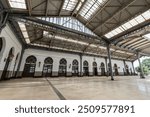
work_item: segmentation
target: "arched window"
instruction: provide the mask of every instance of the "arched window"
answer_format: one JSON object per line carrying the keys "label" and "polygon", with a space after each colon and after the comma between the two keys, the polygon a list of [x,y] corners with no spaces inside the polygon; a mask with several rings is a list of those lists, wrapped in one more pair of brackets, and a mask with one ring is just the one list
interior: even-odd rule
{"label": "arched window", "polygon": [[84,76],[88,76],[89,74],[89,65],[87,61],[84,61],[83,64],[83,74]]}
{"label": "arched window", "polygon": [[10,50],[8,55],[5,61],[6,61],[5,64],[3,72],[1,77],[3,78],[1,79],[5,79],[9,77],[8,75],[8,73],[9,75],[8,70],[12,61],[14,57],[14,48],[13,46]]}
{"label": "arched window", "polygon": [[44,60],[43,71],[43,75],[44,77],[48,77],[52,76],[52,72],[53,64],[53,59],[50,57],[49,57]]}
{"label": "arched window", "polygon": [[79,68],[78,65],[79,64],[77,60],[73,60],[72,65],[72,75],[74,76],[78,76],[79,69],[78,71]]}
{"label": "arched window", "polygon": [[97,63],[95,62],[93,62],[93,75],[96,76],[98,75],[97,67]]}
{"label": "arched window", "polygon": [[114,64],[114,72],[115,70],[114,75],[118,76],[119,75],[118,68],[117,64]]}
{"label": "arched window", "polygon": [[24,67],[23,76],[24,77],[34,77],[35,70],[36,66],[36,62],[37,60],[35,56],[29,56],[28,58],[27,56],[26,62]]}
{"label": "arched window", "polygon": [[102,61],[101,66],[101,75],[103,76],[107,75],[105,73],[105,65]]}
{"label": "arched window", "polygon": [[65,60],[64,58],[60,60],[59,65],[59,76],[66,76],[67,70],[67,63],[66,58]]}

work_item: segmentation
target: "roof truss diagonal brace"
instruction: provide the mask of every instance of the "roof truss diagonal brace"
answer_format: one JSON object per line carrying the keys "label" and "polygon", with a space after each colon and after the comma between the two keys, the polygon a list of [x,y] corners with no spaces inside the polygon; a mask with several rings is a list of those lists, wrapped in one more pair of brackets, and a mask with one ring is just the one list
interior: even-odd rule
{"label": "roof truss diagonal brace", "polygon": [[1,12],[0,15],[0,34],[2,30],[5,26],[8,19],[8,15],[10,15],[8,13],[4,11],[5,12]]}
{"label": "roof truss diagonal brace", "polygon": [[16,21],[20,21],[26,23],[30,23],[31,25],[31,23],[35,25],[37,25],[35,24],[39,25],[43,27],[43,29],[48,29],[49,28],[55,30],[55,28],[58,32],[60,29],[61,33],[63,31],[67,33],[77,34],[78,35],[82,36],[86,38],[92,38],[105,42],[103,39],[97,36],[93,36],[89,34],[83,33],[82,32],[71,29],[64,27],[63,27],[59,25],[55,24],[45,21],[44,21],[40,19],[35,18],[31,18],[23,16],[18,17],[20,16],[12,16],[9,18]]}
{"label": "roof truss diagonal brace", "polygon": [[107,21],[113,18],[120,13],[129,6],[137,0],[130,0],[130,2],[126,4],[125,4],[115,13],[108,19],[96,27],[93,31],[94,32],[101,26],[105,24],[107,22],[109,22]]}

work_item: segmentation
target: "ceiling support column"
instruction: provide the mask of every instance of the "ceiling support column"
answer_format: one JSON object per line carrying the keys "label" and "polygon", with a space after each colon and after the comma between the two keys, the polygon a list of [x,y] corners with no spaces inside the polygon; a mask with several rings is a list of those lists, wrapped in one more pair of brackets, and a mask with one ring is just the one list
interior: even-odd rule
{"label": "ceiling support column", "polygon": [[21,64],[23,57],[25,49],[23,46],[22,49],[19,61],[17,68],[17,70],[15,74],[15,77],[20,78],[22,77],[22,74],[20,70],[19,72],[21,65]]}
{"label": "ceiling support column", "polygon": [[80,54],[80,74],[79,74],[81,78],[83,76],[82,69],[82,56],[84,55]]}
{"label": "ceiling support column", "polygon": [[134,63],[132,60],[132,65],[134,74],[135,76],[135,72]]}
{"label": "ceiling support column", "polygon": [[123,60],[124,66],[124,75],[126,75],[126,65],[125,60]]}
{"label": "ceiling support column", "polygon": [[143,69],[140,59],[140,53],[137,53],[138,60],[140,69],[140,78],[145,78],[144,75]]}
{"label": "ceiling support column", "polygon": [[107,57],[105,57],[106,70],[106,76],[108,77],[109,76],[108,72],[108,68]]}
{"label": "ceiling support column", "polygon": [[110,67],[109,65],[110,68],[110,72],[112,82],[114,79],[112,67],[111,56],[110,48],[110,44],[107,45],[108,56]]}

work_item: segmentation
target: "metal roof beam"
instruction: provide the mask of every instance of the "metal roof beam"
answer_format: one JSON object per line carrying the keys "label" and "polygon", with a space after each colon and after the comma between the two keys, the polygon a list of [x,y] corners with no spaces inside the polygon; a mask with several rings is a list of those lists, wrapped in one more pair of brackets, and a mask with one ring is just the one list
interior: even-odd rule
{"label": "metal roof beam", "polygon": [[66,0],[62,0],[62,3],[58,13],[58,16],[62,15],[61,14],[61,10],[62,12],[63,5],[65,1]]}
{"label": "metal roof beam", "polygon": [[124,10],[129,6],[137,0],[131,0],[126,4],[122,5],[120,9],[118,10],[116,10],[118,11],[114,13],[110,18],[106,20],[95,28],[93,31],[94,32],[101,26],[103,25],[107,22],[109,22],[107,21],[113,18]]}

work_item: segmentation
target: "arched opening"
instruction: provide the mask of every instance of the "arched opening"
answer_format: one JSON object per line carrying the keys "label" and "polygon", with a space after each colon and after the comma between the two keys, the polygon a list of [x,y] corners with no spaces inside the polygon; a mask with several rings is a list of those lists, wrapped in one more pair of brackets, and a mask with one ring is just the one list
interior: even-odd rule
{"label": "arched opening", "polygon": [[8,57],[3,60],[6,62],[4,68],[2,75],[2,79],[5,79],[9,77],[8,74],[9,76],[8,69],[10,65],[12,60],[13,60],[14,56],[14,48],[12,47],[9,52]]}
{"label": "arched opening", "polygon": [[103,76],[107,75],[105,73],[105,65],[102,61],[101,66],[101,75]]}
{"label": "arched opening", "polygon": [[28,58],[27,56],[26,62],[24,67],[23,76],[24,77],[34,77],[36,65],[36,62],[37,60],[35,56],[29,56]]}
{"label": "arched opening", "polygon": [[61,59],[59,65],[60,63],[59,68],[59,76],[66,76],[67,70],[67,63],[66,59]]}
{"label": "arched opening", "polygon": [[15,62],[13,70],[13,77],[17,76],[16,75],[16,71],[14,70],[16,70],[16,66],[19,58],[19,53],[16,55]]}
{"label": "arched opening", "polygon": [[95,62],[93,62],[93,75],[96,76],[98,75],[97,67],[97,63]]}
{"label": "arched opening", "polygon": [[72,65],[72,75],[74,76],[78,76],[79,72],[79,65],[78,67],[79,64],[77,60],[73,60]]}
{"label": "arched opening", "polygon": [[43,77],[48,77],[52,76],[53,63],[53,59],[50,57],[49,57],[44,60],[43,71],[42,75],[43,73]]}
{"label": "arched opening", "polygon": [[84,61],[83,64],[83,75],[85,76],[89,76],[89,65],[87,61]]}
{"label": "arched opening", "polygon": [[114,64],[114,75],[118,76],[119,75],[118,68],[117,64]]}
{"label": "arched opening", "polygon": [[127,64],[126,67],[126,75],[130,75],[129,68]]}

